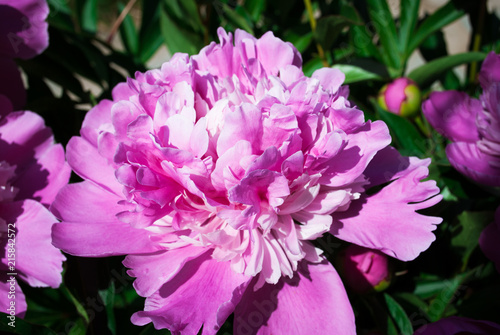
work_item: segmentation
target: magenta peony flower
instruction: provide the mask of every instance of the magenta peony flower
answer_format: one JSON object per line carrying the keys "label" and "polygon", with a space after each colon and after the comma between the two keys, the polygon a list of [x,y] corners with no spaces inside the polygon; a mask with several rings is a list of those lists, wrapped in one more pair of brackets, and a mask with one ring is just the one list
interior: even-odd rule
{"label": "magenta peony flower", "polygon": [[[234,334],[269,333],[297,334],[329,332],[355,334],[354,316],[342,283],[334,269],[310,241],[328,232],[347,241],[379,250],[404,260],[413,259],[435,239],[432,231],[441,219],[415,213],[440,201],[434,181],[419,182],[428,175],[429,160],[402,157],[391,147],[388,129],[383,122],[365,122],[363,113],[347,102],[348,89],[341,86],[345,76],[335,69],[320,69],[310,79],[301,72],[301,56],[291,44],[281,41],[270,32],[257,39],[239,29],[234,37],[219,28],[220,44],[212,43],[195,56],[177,54],[159,69],[141,73],[114,88],[112,101],[102,101],[87,114],[79,137],[72,138],[67,147],[67,161],[85,181],[62,188],[51,209],[63,221],[53,227],[53,243],[70,254],[91,257],[123,255],[138,294],[147,298],[144,311],[133,314],[132,322],[138,326],[153,322],[156,329],[167,328],[175,334],[196,334],[203,326],[203,334],[215,334],[230,314],[234,313]],[[389,182],[380,192],[367,194],[366,189]]]}
{"label": "magenta peony flower", "polygon": [[5,313],[22,317],[27,309],[23,293],[17,283],[18,278],[35,287],[58,287],[61,282],[62,263],[65,259],[61,252],[51,244],[51,227],[57,220],[47,209],[61,187],[69,182],[70,169],[64,158],[64,151],[61,145],[54,144],[51,130],[45,126],[42,118],[31,112],[12,112],[9,100],[0,95],[0,115],[7,115],[0,118],[0,222],[3,252],[1,256],[0,305],[0,310]]}
{"label": "magenta peony flower", "polygon": [[494,222],[488,225],[482,232],[479,239],[479,242],[481,249],[485,255],[495,263],[497,271],[500,272],[500,248],[497,246],[500,242],[500,207],[496,209],[495,215]]}
{"label": "magenta peony flower", "polygon": [[406,117],[415,115],[419,111],[421,102],[421,94],[420,90],[415,82],[408,78],[399,78],[386,85],[384,85],[380,91],[378,98],[379,105],[385,110],[398,115]]}
{"label": "magenta peony flower", "polygon": [[385,289],[389,286],[391,279],[391,271],[389,267],[388,257],[384,254],[377,250],[373,250],[355,245],[350,245],[340,253],[339,268],[340,272],[344,281],[353,291],[361,294],[376,291],[381,291]]}
{"label": "magenta peony flower", "polygon": [[438,321],[423,326],[415,331],[413,335],[487,335],[496,335],[500,333],[500,325],[489,321],[478,320],[462,317],[457,317],[455,316],[442,319]]}
{"label": "magenta peony flower", "polygon": [[470,97],[465,93],[456,91],[432,92],[428,100],[423,103],[422,108],[427,119],[436,130],[453,142],[446,147],[446,154],[453,167],[466,176],[479,183],[492,186],[500,186],[500,70],[493,65],[500,63],[500,56],[491,52],[484,61],[479,76],[483,91],[479,100]]}
{"label": "magenta peony flower", "polygon": [[47,4],[46,0],[0,0],[0,70],[2,74],[2,80],[0,83],[0,94],[7,96],[12,102],[15,109],[23,108],[25,104],[26,94],[19,70],[13,59],[18,58],[25,59],[32,58],[40,53],[48,47],[48,25],[45,21],[49,12],[49,8]]}

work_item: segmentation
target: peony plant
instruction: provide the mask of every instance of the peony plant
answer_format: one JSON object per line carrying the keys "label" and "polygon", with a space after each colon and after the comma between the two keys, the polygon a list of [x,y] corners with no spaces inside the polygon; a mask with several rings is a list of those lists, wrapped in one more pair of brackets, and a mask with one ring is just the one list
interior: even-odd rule
{"label": "peony plant", "polygon": [[[50,209],[62,222],[53,226],[53,244],[69,254],[87,257],[127,255],[123,263],[128,268],[138,294],[146,298],[145,309],[132,315],[132,322],[137,325],[152,323],[156,329],[166,328],[177,334],[215,334],[230,315],[234,312],[234,333],[332,333],[352,334],[356,333],[353,310],[337,272],[312,242],[325,233],[364,247],[375,249],[404,261],[412,260],[429,247],[435,237],[432,232],[441,219],[416,212],[442,200],[435,182],[427,179],[430,160],[402,156],[390,145],[391,139],[387,126],[381,121],[366,121],[362,112],[348,100],[349,89],[343,85],[344,73],[328,68],[317,70],[310,78],[303,75],[301,56],[293,46],[268,32],[258,39],[239,29],[234,36],[219,27],[220,43],[211,43],[194,56],[176,54],[158,69],[140,73],[113,88],[113,100],[103,100],[86,114],[79,136],[71,139],[67,147],[67,159],[71,167],[85,181],[63,187]],[[381,188],[379,192],[366,192],[376,187]]]}

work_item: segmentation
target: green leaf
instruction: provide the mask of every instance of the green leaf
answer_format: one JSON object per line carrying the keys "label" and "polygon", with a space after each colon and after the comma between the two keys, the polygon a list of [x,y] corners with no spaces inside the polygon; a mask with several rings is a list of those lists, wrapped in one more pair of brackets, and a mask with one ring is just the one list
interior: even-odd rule
{"label": "green leaf", "polygon": [[147,0],[143,1],[141,25],[139,36],[139,50],[138,55],[139,61],[143,64],[147,62],[161,46],[164,41],[164,39],[161,33],[160,22],[160,17],[159,2],[156,0]]}
{"label": "green leaf", "polygon": [[78,313],[85,321],[88,324],[90,320],[86,310],[84,306],[75,298],[71,292],[66,286],[66,285],[62,284],[59,288],[68,299],[72,302],[76,309]]}
{"label": "green leaf", "polygon": [[324,65],[322,59],[318,58],[314,58],[304,64],[303,69],[304,74],[309,77],[317,70],[323,67]]}
{"label": "green leaf", "polygon": [[445,280],[438,283],[441,284],[441,288],[433,300],[429,303],[428,316],[432,322],[436,321],[442,318],[449,304],[458,297],[459,294],[463,292],[466,288],[463,284],[469,277],[469,276],[475,272],[475,270],[470,271],[470,272],[457,275],[457,276],[450,280]]}
{"label": "green leaf", "polygon": [[344,28],[351,25],[355,24],[357,23],[345,17],[337,15],[331,15],[329,16],[325,16],[321,18],[317,21],[317,25],[315,33],[315,37],[318,42],[322,45],[325,50],[330,50],[339,35]]}
{"label": "green leaf", "polygon": [[405,118],[386,111],[377,105],[379,104],[374,103],[375,107],[379,113],[380,117],[389,127],[393,136],[404,155],[415,155],[421,157],[425,155],[427,145],[425,139],[411,122]]}
{"label": "green leaf", "polygon": [[448,70],[449,70],[459,65],[475,61],[482,61],[486,56],[486,54],[479,52],[468,52],[439,58],[423,65],[410,72],[407,77],[414,80],[421,88],[428,86]]}
{"label": "green leaf", "polygon": [[418,19],[419,8],[420,4],[420,0],[400,0],[400,16],[399,39],[400,51],[403,53],[405,60],[411,55],[407,51],[409,48],[410,41],[415,30]]}
{"label": "green leaf", "polygon": [[373,57],[382,62],[382,57],[378,49],[373,42],[373,38],[366,27],[366,25],[362,24],[362,20],[356,10],[352,5],[348,4],[342,4],[341,10],[340,12],[342,16],[346,17],[355,22],[361,23],[361,25],[355,25],[350,28],[350,44],[354,49],[357,56],[364,57]]}
{"label": "green leaf", "polygon": [[407,51],[407,55],[409,55],[429,36],[464,15],[465,13],[464,11],[457,8],[453,1],[449,1],[448,3],[440,8],[422,22],[419,26],[416,32],[412,34],[409,47]]}
{"label": "green leaf", "polygon": [[308,48],[311,43],[313,36],[313,32],[309,31],[305,33],[299,33],[293,30],[287,30],[289,31],[285,32],[284,39],[287,41],[291,42],[297,49],[300,53],[302,53]]}
{"label": "green leaf", "polygon": [[116,323],[114,311],[114,306],[115,288],[114,281],[111,282],[108,288],[104,290],[100,290],[98,293],[101,299],[106,311],[107,317],[107,324],[108,328],[113,335],[117,334],[116,333]]}
{"label": "green leaf", "polygon": [[93,33],[95,33],[97,30],[98,12],[97,9],[98,1],[96,0],[86,0],[83,6],[82,13],[82,28],[87,31]]}
{"label": "green leaf", "polygon": [[367,0],[368,12],[380,39],[382,50],[383,48],[382,56],[385,60],[385,64],[394,69],[398,70],[401,66],[401,62],[397,38],[396,26],[388,5],[385,0]]}
{"label": "green leaf", "polygon": [[235,27],[233,28],[239,28],[244,30],[253,35],[254,34],[253,30],[252,23],[248,21],[242,16],[239,14],[228,5],[222,2],[218,4],[219,8],[222,12],[222,16],[231,24]]}
{"label": "green leaf", "polygon": [[9,318],[10,316],[4,313],[0,313],[0,331],[7,334],[18,334],[23,335],[27,334],[48,335],[57,335],[55,332],[48,328],[40,325],[33,324],[18,317],[15,317],[15,324],[14,322],[15,328],[8,323],[13,321]]}
{"label": "green leaf", "polygon": [[[124,19],[120,27],[120,35],[123,42],[127,51],[133,55],[137,55],[139,48],[139,37],[136,29],[135,24],[130,14],[127,14]],[[121,14],[125,8],[125,6],[119,2],[118,7]]]}
{"label": "green leaf", "polygon": [[246,10],[249,14],[254,22],[256,22],[260,20],[262,14],[265,9],[266,5],[266,1],[262,0],[246,0],[243,5]]}
{"label": "green leaf", "polygon": [[331,67],[341,71],[346,75],[345,79],[344,84],[348,84],[368,80],[382,80],[383,78],[379,75],[373,72],[369,71],[357,66],[346,64],[337,64]]}
{"label": "green leaf", "polygon": [[203,35],[198,31],[193,30],[186,22],[182,22],[183,18],[176,19],[177,15],[182,15],[182,10],[179,6],[175,6],[177,1],[170,1],[164,0],[162,3],[162,8],[160,18],[160,25],[162,34],[166,45],[168,49],[172,54],[178,52],[184,52],[192,55],[197,53],[203,46]]}
{"label": "green leaf", "polygon": [[408,335],[413,335],[413,328],[411,322],[403,308],[388,294],[384,292],[384,298],[388,308],[389,313],[397,325],[399,329],[401,334]]}
{"label": "green leaf", "polygon": [[463,211],[457,218],[458,222],[452,229],[452,234],[451,245],[456,248],[459,248],[459,252],[462,257],[462,261],[465,267],[469,258],[474,250],[478,245],[479,236],[485,227],[494,220],[494,213],[491,211],[485,211],[475,212]]}

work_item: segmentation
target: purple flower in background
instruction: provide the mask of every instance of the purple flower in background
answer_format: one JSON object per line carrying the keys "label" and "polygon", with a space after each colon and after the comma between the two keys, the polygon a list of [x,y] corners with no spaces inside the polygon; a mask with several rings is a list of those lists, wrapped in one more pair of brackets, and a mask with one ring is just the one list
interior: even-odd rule
{"label": "purple flower in background", "polygon": [[[71,170],[65,161],[63,146],[54,144],[51,130],[45,126],[42,118],[34,113],[25,111],[13,112],[9,100],[0,94],[0,123],[0,232],[2,247],[0,270],[0,310],[5,313],[23,317],[26,310],[26,304],[23,293],[17,283],[18,278],[35,287],[58,287],[61,282],[62,263],[65,259],[61,252],[51,244],[51,227],[57,220],[47,209],[61,187],[67,184]],[[14,309],[11,302],[15,302]]]}
{"label": "purple flower in background", "polygon": [[495,263],[497,271],[500,272],[500,250],[499,246],[500,240],[500,206],[496,211],[495,215],[494,222],[488,225],[482,232],[479,239],[479,242],[481,249],[485,255]]}
{"label": "purple flower in background", "polygon": [[489,321],[478,320],[462,317],[452,316],[423,326],[415,331],[413,335],[487,335],[495,335],[500,334],[500,325]]}
{"label": "purple flower in background", "polygon": [[15,58],[28,59],[40,54],[48,45],[48,25],[45,21],[49,12],[49,8],[47,4],[46,0],[0,0],[0,71],[2,74],[2,80],[0,83],[0,94],[7,96],[11,101],[15,110],[23,108],[25,104],[26,94],[20,73],[14,60]]}
{"label": "purple flower in background", "polygon": [[500,56],[492,52],[486,58],[480,71],[479,78],[483,91],[479,99],[475,99],[462,92],[455,91],[433,92],[428,99],[423,103],[422,108],[427,119],[436,130],[452,141],[446,148],[446,154],[453,167],[466,176],[479,183],[491,186],[500,187]]}
{"label": "purple flower in background", "polygon": [[[67,145],[67,161],[85,181],[67,186],[61,190],[50,209],[64,221],[53,226],[53,244],[71,254],[89,257],[123,255],[138,294],[146,298],[145,309],[132,315],[132,322],[138,326],[153,322],[155,328],[167,328],[175,334],[196,334],[203,326],[203,334],[215,334],[230,314],[234,313],[234,334],[272,333],[295,334],[331,332],[345,334],[355,334],[354,315],[342,283],[336,271],[311,241],[329,232],[341,239],[406,260],[415,259],[435,238],[432,232],[442,219],[421,215],[415,211],[432,206],[440,200],[435,181],[420,181],[427,177],[429,160],[402,157],[389,144],[391,140],[387,126],[382,122],[365,121],[363,113],[347,101],[348,89],[341,86],[345,76],[337,70],[327,68],[316,71],[310,79],[301,70],[301,56],[291,44],[282,41],[269,32],[258,39],[238,29],[234,37],[219,28],[220,44],[212,43],[195,56],[177,54],[159,69],[141,73],[114,88],[112,101],[104,100],[88,112],[81,129],[81,137],[73,137]],[[367,193],[367,189],[387,183],[380,191]]]}

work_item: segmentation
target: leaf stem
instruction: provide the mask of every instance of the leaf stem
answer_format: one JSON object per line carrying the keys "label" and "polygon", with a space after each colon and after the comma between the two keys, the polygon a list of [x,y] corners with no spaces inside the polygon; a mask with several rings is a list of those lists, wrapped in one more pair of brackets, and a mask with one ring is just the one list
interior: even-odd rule
{"label": "leaf stem", "polygon": [[136,2],[138,0],[129,0],[127,4],[114,23],[107,39],[107,43],[110,44],[113,39],[115,35],[121,24]]}
{"label": "leaf stem", "polygon": [[[310,24],[313,35],[315,34],[317,24],[316,20],[314,16],[312,5],[310,0],[304,0],[304,3],[307,11]],[[317,42],[316,41],[316,46],[318,53],[318,55],[322,61],[322,62],[325,67],[329,67],[329,64],[325,56],[325,53],[321,45]]]}

